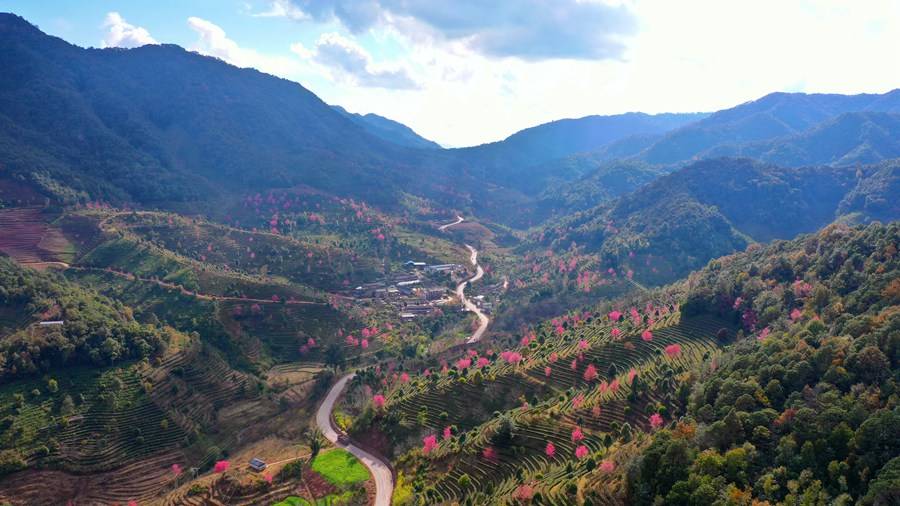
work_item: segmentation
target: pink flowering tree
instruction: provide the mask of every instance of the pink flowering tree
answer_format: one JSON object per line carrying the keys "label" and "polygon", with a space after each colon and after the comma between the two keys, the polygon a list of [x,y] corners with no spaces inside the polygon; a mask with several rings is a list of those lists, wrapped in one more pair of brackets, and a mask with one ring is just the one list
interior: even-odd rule
{"label": "pink flowering tree", "polygon": [[423,438],[423,444],[422,453],[426,455],[428,454],[436,448],[438,444],[437,441],[437,437],[434,435],[429,435]]}

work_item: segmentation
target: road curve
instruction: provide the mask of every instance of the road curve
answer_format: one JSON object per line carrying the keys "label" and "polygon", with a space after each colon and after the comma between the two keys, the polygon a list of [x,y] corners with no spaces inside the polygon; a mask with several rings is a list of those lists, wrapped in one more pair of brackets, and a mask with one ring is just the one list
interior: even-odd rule
{"label": "road curve", "polygon": [[376,489],[376,495],[374,506],[390,506],[394,485],[392,472],[387,462],[376,456],[350,443],[338,442],[338,434],[331,422],[334,406],[349,381],[354,377],[356,373],[350,373],[340,378],[331,388],[316,413],[316,424],[327,440],[351,453],[361,461],[369,470],[374,478]]}
{"label": "road curve", "polygon": [[447,230],[446,229],[450,227],[458,224],[463,222],[464,220],[463,216],[457,215],[457,217],[456,221],[439,226],[438,230],[442,232]]}
{"label": "road curve", "polygon": [[[466,341],[467,344],[476,343],[482,338],[490,322],[489,318],[473,303],[465,297],[465,289],[468,284],[479,280],[483,277],[484,273],[483,269],[477,261],[478,251],[470,245],[464,244],[470,250],[470,262],[476,269],[475,275],[461,282],[456,289],[456,294],[460,299],[466,309],[475,313],[479,320],[479,326],[471,336]],[[440,226],[439,230],[444,232],[448,228],[464,221],[463,217],[458,215],[456,221]]]}

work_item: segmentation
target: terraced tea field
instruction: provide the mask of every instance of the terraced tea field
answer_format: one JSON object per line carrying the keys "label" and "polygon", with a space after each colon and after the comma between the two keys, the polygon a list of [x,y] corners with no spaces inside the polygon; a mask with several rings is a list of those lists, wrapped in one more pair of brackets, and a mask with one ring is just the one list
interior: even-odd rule
{"label": "terraced tea field", "polygon": [[42,207],[20,207],[16,208],[0,209],[0,251],[22,264],[39,266],[48,262],[71,262],[74,254],[74,249],[59,229],[49,224],[54,217],[46,213]]}

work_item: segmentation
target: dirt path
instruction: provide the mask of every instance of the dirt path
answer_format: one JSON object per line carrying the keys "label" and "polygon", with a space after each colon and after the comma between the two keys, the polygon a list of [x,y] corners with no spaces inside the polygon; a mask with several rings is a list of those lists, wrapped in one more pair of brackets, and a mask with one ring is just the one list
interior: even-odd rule
{"label": "dirt path", "polygon": [[[245,302],[272,303],[272,299],[263,299],[223,296],[207,294],[191,291],[180,285],[163,281],[157,279],[143,278],[136,275],[104,268],[99,268],[75,266],[68,266],[69,269],[91,272],[99,272],[111,274],[131,280],[157,284],[158,286],[169,289],[179,290],[182,294],[195,297],[202,300],[219,301],[234,301]],[[286,304],[326,305],[326,302],[309,301],[287,300]]]}
{"label": "dirt path", "polygon": [[359,459],[370,471],[375,482],[376,490],[376,496],[374,506],[390,506],[394,487],[393,476],[389,463],[380,457],[374,455],[354,445],[350,442],[343,442],[338,440],[338,434],[331,421],[335,404],[349,381],[354,377],[356,373],[350,373],[340,378],[336,384],[330,390],[320,406],[316,414],[316,423],[326,439],[349,452]]}
{"label": "dirt path", "polygon": [[446,229],[450,227],[458,224],[463,222],[464,220],[463,216],[457,215],[457,217],[456,221],[439,226],[438,230],[442,232],[447,230]]}

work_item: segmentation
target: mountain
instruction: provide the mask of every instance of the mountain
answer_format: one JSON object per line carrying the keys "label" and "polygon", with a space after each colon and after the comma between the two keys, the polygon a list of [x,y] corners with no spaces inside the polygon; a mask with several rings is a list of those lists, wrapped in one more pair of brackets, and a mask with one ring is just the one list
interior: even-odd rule
{"label": "mountain", "polygon": [[373,113],[364,114],[350,113],[340,106],[334,105],[334,109],[370,133],[384,140],[403,146],[422,149],[441,149],[440,145],[419,135],[409,127],[401,123]]}
{"label": "mountain", "polygon": [[801,133],[771,140],[740,144],[730,144],[718,146],[708,151],[709,157],[734,156],[748,157],[779,164],[793,166],[818,164],[845,165],[872,163],[887,159],[900,157],[900,114],[877,112],[853,112],[842,114],[816,125]]}
{"label": "mountain", "polygon": [[[581,154],[564,159],[579,170],[584,175],[572,181],[549,186],[541,193],[539,202],[540,206],[559,216],[586,209],[609,202],[621,196],[631,193],[644,185],[665,174],[662,169],[634,160],[624,160],[602,161],[603,157],[596,157],[591,154]],[[559,161],[549,162],[559,164]]]}
{"label": "mountain", "polygon": [[[827,166],[788,168],[747,159],[722,158],[699,161],[673,173],[658,178],[646,185],[613,201],[602,204],[554,222],[547,228],[553,232],[542,241],[565,250],[574,242],[600,254],[607,262],[632,268],[636,276],[653,283],[672,281],[705,264],[710,259],[743,249],[752,242],[792,238],[801,233],[812,232],[849,213],[858,221],[900,219],[900,211],[890,196],[896,193],[900,161],[895,160],[872,166],[838,168]],[[655,262],[654,272],[645,268],[650,261]]]}
{"label": "mountain", "polygon": [[558,120],[520,131],[501,141],[468,148],[451,149],[461,166],[496,184],[512,187],[532,194],[540,192],[548,182],[557,179],[571,179],[584,174],[580,170],[559,174],[560,163],[541,165],[553,160],[565,158],[576,154],[601,150],[606,145],[627,139],[633,142],[641,137],[667,132],[705,117],[704,113],[650,115],[642,113],[628,113],[611,116],[588,116],[583,118]]}
{"label": "mountain", "polygon": [[837,95],[829,94],[773,93],[754,101],[748,102],[732,108],[716,112],[707,117],[668,133],[661,139],[640,153],[640,159],[652,164],[673,164],[704,156],[708,151],[720,146],[765,141],[802,133],[811,128],[845,113],[854,112],[900,112],[900,89],[883,94]]}
{"label": "mountain", "polygon": [[[158,205],[174,201],[209,200],[224,194],[303,185],[343,195],[364,196],[371,202],[390,205],[401,191],[423,194],[441,193],[437,186],[451,180],[418,159],[415,151],[381,139],[338,112],[297,83],[241,68],[170,45],[149,45],[134,49],[83,49],[46,35],[18,16],[4,14],[0,16],[0,65],[5,69],[0,78],[0,155],[4,160],[4,176],[27,180],[60,199],[90,199]],[[421,177],[407,177],[413,166]]]}

